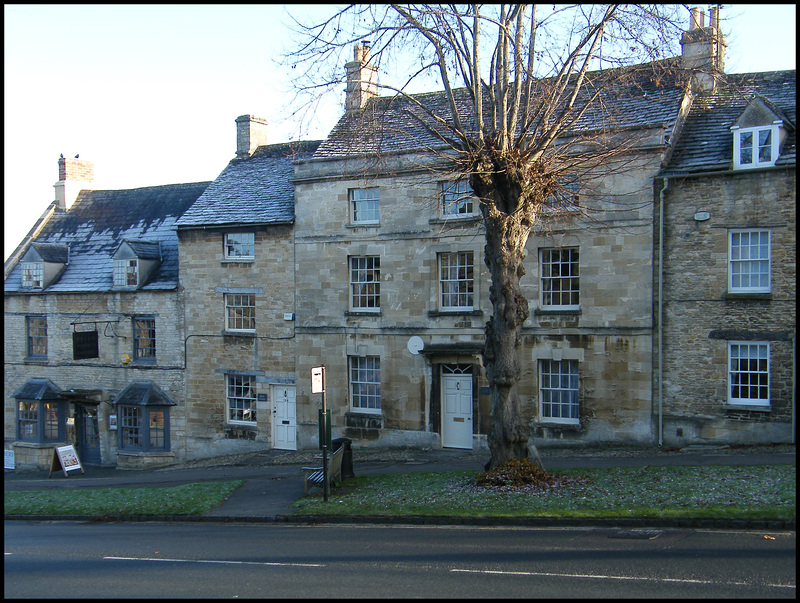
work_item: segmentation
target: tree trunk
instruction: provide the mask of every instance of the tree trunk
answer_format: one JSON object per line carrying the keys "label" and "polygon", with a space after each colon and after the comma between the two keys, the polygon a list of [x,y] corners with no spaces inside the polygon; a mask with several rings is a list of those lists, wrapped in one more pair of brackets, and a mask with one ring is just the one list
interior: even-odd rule
{"label": "tree trunk", "polygon": [[528,302],[520,287],[520,279],[525,273],[523,262],[526,255],[525,246],[535,218],[533,203],[523,197],[523,190],[530,190],[530,182],[526,182],[525,170],[516,170],[508,155],[496,150],[483,155],[473,166],[470,181],[473,190],[480,199],[484,221],[486,242],[484,260],[491,277],[490,296],[493,312],[485,327],[485,342],[483,357],[492,403],[488,442],[492,457],[487,467],[487,471],[511,460],[528,458],[544,470],[535,445],[529,448],[530,430],[523,420],[518,392],[518,384],[521,378],[520,348],[522,327],[529,314]]}
{"label": "tree trunk", "polygon": [[525,256],[524,245],[528,233],[519,232],[508,215],[486,219],[486,244],[485,261],[491,275],[490,298],[493,308],[493,313],[485,327],[486,338],[483,359],[489,384],[492,404],[488,442],[492,455],[490,468],[496,467],[510,460],[527,457],[528,430],[522,421],[521,408],[517,387],[521,374],[519,354],[521,328],[529,313],[527,301],[520,289],[519,278],[525,272],[522,263]]}

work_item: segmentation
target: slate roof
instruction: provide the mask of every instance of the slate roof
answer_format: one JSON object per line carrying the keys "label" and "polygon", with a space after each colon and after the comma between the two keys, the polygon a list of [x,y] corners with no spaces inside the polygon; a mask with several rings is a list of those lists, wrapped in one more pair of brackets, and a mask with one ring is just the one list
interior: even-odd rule
{"label": "slate roof", "polygon": [[122,241],[129,246],[132,251],[138,258],[145,259],[152,259],[157,260],[161,258],[161,247],[159,241],[147,241],[128,239],[127,238]]}
{"label": "slate roof", "polygon": [[16,399],[39,400],[49,400],[60,399],[60,389],[48,379],[29,379],[22,387],[12,394],[11,397]]}
{"label": "slate roof", "polygon": [[258,147],[250,157],[243,159],[233,159],[223,171],[192,206],[177,222],[177,228],[184,229],[211,225],[226,226],[292,223],[294,219],[294,188],[292,181],[294,174],[293,161],[311,157],[320,141],[300,141]]}
{"label": "slate roof", "polygon": [[[362,111],[346,113],[315,152],[314,158],[338,158],[350,155],[412,151],[441,147],[442,143],[432,130],[442,133],[447,131],[411,100],[404,97],[378,97],[369,101]],[[678,68],[678,58],[631,67],[624,82],[614,85],[602,94],[600,102],[595,103],[570,129],[571,134],[608,129],[622,129],[665,124],[667,137],[671,134],[683,95],[685,73]],[[450,110],[445,91],[413,95],[415,99],[432,112],[441,116],[450,116]],[[460,118],[468,130],[475,131],[475,125],[471,118],[469,97],[466,88],[453,91]],[[619,75],[619,70],[589,72],[588,79],[590,83],[583,88],[576,104],[580,106],[581,99],[593,92],[593,87]],[[543,88],[550,84],[550,80],[543,80],[539,85]]]}
{"label": "slate roof", "polygon": [[112,404],[157,406],[172,405],[176,405],[156,384],[150,381],[144,381],[140,382],[133,382],[124,388],[113,400]]}
{"label": "slate roof", "polygon": [[60,245],[40,243],[33,243],[32,248],[36,251],[43,262],[54,263],[68,263],[69,251],[67,245]]}
{"label": "slate roof", "polygon": [[[162,262],[141,290],[172,290],[178,286],[178,241],[174,223],[198,198],[208,186],[209,182],[200,182],[118,190],[82,190],[69,210],[57,210],[37,237],[33,244],[43,243],[70,246],[69,264],[57,282],[46,288],[44,292],[110,291],[113,284],[113,263],[112,256],[123,240],[148,242],[154,244],[161,243]],[[5,293],[30,292],[21,288],[21,268],[18,263],[4,282]]]}
{"label": "slate roof", "polygon": [[760,95],[768,105],[778,109],[792,122],[787,128],[788,134],[776,165],[796,165],[796,70],[725,75],[716,94],[694,98],[681,133],[668,164],[663,171],[664,176],[731,169],[733,157],[733,138],[730,127],[734,125],[755,96]]}

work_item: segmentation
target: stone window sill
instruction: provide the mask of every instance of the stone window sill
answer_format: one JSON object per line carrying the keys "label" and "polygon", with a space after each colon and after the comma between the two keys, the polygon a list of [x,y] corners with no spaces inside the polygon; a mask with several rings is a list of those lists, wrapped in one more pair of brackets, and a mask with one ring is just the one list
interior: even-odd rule
{"label": "stone window sill", "polygon": [[541,316],[545,317],[550,316],[579,316],[582,314],[582,310],[580,308],[572,309],[547,309],[537,308],[533,311],[535,316]]}
{"label": "stone window sill", "polygon": [[256,258],[225,258],[221,260],[221,265],[238,264],[254,264]]}
{"label": "stone window sill", "polygon": [[730,301],[771,301],[773,296],[771,292],[757,293],[738,293],[726,292],[723,299]]}
{"label": "stone window sill", "polygon": [[772,409],[771,410],[771,405],[759,405],[737,404],[732,404],[728,403],[723,405],[723,410],[728,411],[748,411],[770,413]]}
{"label": "stone window sill", "polygon": [[484,311],[480,310],[471,310],[457,311],[459,310],[447,311],[444,310],[440,311],[428,311],[428,317],[431,318],[453,316],[482,316]]}
{"label": "stone window sill", "polygon": [[548,421],[545,421],[536,423],[536,427],[552,429],[558,429],[568,431],[579,431],[581,427],[580,423],[564,423]]}

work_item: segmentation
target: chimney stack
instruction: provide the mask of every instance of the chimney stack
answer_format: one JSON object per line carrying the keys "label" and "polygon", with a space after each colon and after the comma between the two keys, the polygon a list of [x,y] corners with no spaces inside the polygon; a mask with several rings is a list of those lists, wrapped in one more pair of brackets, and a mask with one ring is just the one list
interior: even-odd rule
{"label": "chimney stack", "polygon": [[243,115],[236,118],[237,130],[237,142],[236,159],[245,159],[251,156],[258,146],[267,145],[267,128],[268,124],[267,120],[262,118],[251,115]]}
{"label": "chimney stack", "polygon": [[702,8],[695,7],[690,10],[690,29],[684,32],[681,38],[682,53],[681,67],[691,72],[691,89],[694,94],[714,93],[719,77],[724,71],[724,57],[726,44],[720,28],[719,7],[712,7],[709,12],[709,26],[705,28],[705,15]]}
{"label": "chimney stack", "polygon": [[93,182],[93,163],[89,161],[76,158],[72,159],[65,158],[61,156],[58,161],[59,173],[59,181],[54,184],[56,200],[59,208],[67,211],[74,203],[80,191],[88,187],[85,186]]}
{"label": "chimney stack", "polygon": [[360,44],[356,44],[354,48],[354,61],[345,65],[347,74],[346,97],[346,111],[350,112],[362,109],[370,99],[377,96],[377,69],[369,61],[369,53],[370,49],[369,42],[365,40]]}

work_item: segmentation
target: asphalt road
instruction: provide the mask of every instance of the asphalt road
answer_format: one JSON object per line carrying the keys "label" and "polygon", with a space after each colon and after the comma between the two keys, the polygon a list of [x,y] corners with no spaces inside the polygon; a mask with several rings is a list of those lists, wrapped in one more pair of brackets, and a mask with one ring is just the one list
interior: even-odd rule
{"label": "asphalt road", "polygon": [[168,598],[262,598],[266,597],[363,598],[489,598],[645,597],[796,598],[796,532],[779,532],[673,529],[458,527],[228,524],[224,523],[98,523],[5,521],[4,597],[9,598]]}

